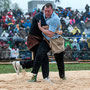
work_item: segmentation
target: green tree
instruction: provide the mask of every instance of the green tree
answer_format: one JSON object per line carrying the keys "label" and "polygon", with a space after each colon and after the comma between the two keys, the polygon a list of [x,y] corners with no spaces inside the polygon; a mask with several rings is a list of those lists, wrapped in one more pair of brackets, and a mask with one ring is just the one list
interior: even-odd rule
{"label": "green tree", "polygon": [[19,9],[20,9],[17,3],[13,3],[12,5],[12,9],[18,10]]}
{"label": "green tree", "polygon": [[10,9],[10,4],[11,4],[10,0],[0,0],[0,11],[3,10],[1,11],[8,9],[6,10]]}

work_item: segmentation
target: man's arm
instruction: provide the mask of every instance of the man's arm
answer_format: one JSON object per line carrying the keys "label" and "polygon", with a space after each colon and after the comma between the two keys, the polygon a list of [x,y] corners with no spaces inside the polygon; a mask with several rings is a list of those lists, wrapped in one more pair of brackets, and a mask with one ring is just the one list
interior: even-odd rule
{"label": "man's arm", "polygon": [[61,31],[56,30],[56,32],[53,32],[47,29],[50,27],[46,26],[44,27],[42,26],[41,28],[41,21],[39,21],[38,24],[39,29],[47,36],[50,37],[52,37],[54,33],[56,33],[60,35],[62,35],[63,32]]}
{"label": "man's arm", "polygon": [[42,26],[42,28],[47,29],[50,27],[47,25],[46,26]]}
{"label": "man's arm", "polygon": [[54,32],[52,32],[45,28],[41,27],[41,21],[39,21],[38,24],[39,29],[43,32],[46,36],[51,37],[54,35]]}

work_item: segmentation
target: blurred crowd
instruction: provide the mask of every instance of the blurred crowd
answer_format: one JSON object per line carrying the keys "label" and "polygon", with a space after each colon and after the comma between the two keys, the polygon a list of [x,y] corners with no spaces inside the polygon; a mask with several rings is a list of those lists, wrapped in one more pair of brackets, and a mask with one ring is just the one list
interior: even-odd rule
{"label": "blurred crowd", "polygon": [[[0,59],[14,59],[20,58],[24,59],[27,58],[31,59],[30,58],[31,53],[28,51],[27,44],[27,38],[32,22],[32,20],[33,16],[39,12],[40,12],[40,9],[36,9],[36,8],[31,11],[33,12],[28,12],[24,14],[20,9],[16,10],[11,10],[13,9],[2,11],[4,12],[0,12]],[[54,10],[59,17],[60,17],[61,25],[60,27],[63,32],[63,35],[65,39],[65,56],[64,54],[65,59],[76,60],[83,59],[85,60],[90,59],[90,12],[88,3],[85,7],[85,11],[80,12],[79,10],[72,10],[71,7],[64,8],[60,7],[58,7],[55,9]]]}
{"label": "blurred crowd", "polygon": [[29,32],[31,25],[31,20],[30,22],[31,18],[30,19],[31,15],[30,17],[31,14],[29,13],[23,14],[23,12],[22,11],[18,9],[19,10],[10,10],[8,11],[6,10],[0,13],[0,48],[1,50],[0,59],[9,59],[22,58],[26,56],[28,57],[26,58],[30,58],[30,53],[27,48],[27,44],[26,39],[27,41],[27,36]]}

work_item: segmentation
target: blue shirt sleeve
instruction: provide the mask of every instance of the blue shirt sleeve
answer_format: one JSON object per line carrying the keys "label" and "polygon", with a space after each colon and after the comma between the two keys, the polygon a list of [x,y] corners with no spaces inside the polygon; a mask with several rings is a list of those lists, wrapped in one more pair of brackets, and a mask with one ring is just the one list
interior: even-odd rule
{"label": "blue shirt sleeve", "polygon": [[55,32],[58,28],[59,31],[60,25],[60,20],[56,18],[55,18],[53,19],[52,19],[51,23],[49,25],[49,31]]}

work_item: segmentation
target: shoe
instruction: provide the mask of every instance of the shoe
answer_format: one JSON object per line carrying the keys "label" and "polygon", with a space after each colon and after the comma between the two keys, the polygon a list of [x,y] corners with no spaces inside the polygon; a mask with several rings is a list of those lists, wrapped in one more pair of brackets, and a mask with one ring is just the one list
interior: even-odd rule
{"label": "shoe", "polygon": [[47,77],[43,79],[46,80],[44,81],[51,82],[50,78],[48,77]]}
{"label": "shoe", "polygon": [[64,74],[60,74],[59,72],[59,75],[62,80],[66,80],[66,78]]}
{"label": "shoe", "polygon": [[61,77],[62,80],[66,80],[66,77]]}
{"label": "shoe", "polygon": [[19,75],[20,69],[21,68],[22,68],[20,64],[20,61],[13,61],[12,64],[17,74],[18,75]]}
{"label": "shoe", "polygon": [[37,76],[38,75],[34,74],[31,79],[32,80],[28,80],[28,82],[36,82],[37,80]]}

